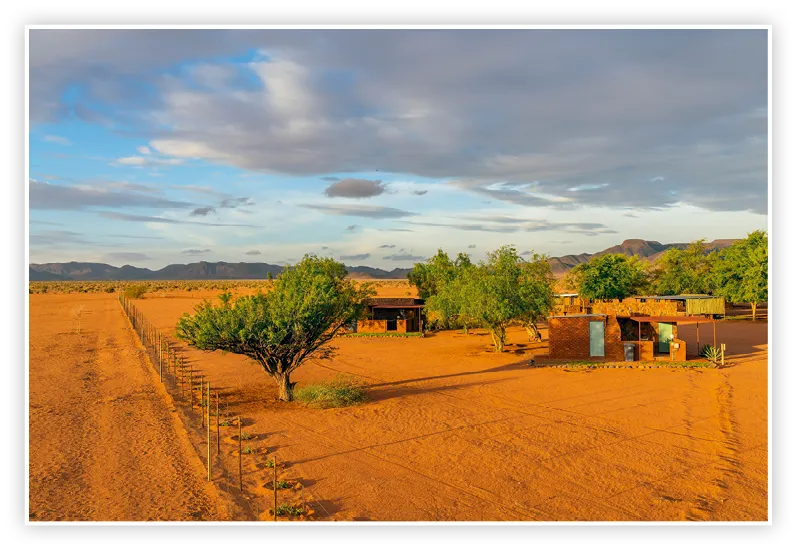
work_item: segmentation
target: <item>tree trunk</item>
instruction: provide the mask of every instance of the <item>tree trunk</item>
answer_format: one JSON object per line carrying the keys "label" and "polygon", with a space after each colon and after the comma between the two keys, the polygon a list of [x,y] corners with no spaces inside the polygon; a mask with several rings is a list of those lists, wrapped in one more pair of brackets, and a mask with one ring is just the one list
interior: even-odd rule
{"label": "tree trunk", "polygon": [[274,376],[279,388],[279,399],[288,402],[293,400],[293,390],[295,383],[290,383],[290,373],[281,373],[279,374],[275,374]]}
{"label": "tree trunk", "polygon": [[495,348],[495,353],[502,353],[504,348],[504,344],[503,340],[498,333],[492,329],[491,334]]}
{"label": "tree trunk", "polygon": [[752,320],[755,321],[756,319],[756,311],[757,303],[755,302],[751,302],[752,314]]}
{"label": "tree trunk", "polygon": [[538,328],[535,323],[532,322],[524,326],[526,327],[529,339],[529,342],[541,342],[541,335]]}

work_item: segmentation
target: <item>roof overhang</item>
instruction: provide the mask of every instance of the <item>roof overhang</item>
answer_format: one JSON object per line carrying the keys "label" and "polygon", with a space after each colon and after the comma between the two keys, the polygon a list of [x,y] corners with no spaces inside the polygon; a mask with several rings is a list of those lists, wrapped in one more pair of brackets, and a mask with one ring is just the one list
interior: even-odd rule
{"label": "roof overhang", "polygon": [[695,316],[631,316],[630,319],[639,322],[661,322],[679,324],[688,324],[710,321],[714,320],[707,317]]}

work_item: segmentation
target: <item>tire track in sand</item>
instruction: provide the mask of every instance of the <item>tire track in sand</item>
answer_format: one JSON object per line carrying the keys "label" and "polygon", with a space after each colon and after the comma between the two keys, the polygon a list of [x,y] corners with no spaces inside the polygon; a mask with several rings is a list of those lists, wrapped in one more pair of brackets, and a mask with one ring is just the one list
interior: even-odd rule
{"label": "tire track in sand", "polygon": [[[38,340],[49,342],[44,353],[31,349],[30,520],[67,520],[112,521],[225,519],[225,512],[213,485],[203,480],[203,465],[194,452],[164,390],[157,386],[142,349],[113,298],[106,301],[92,303],[94,310],[79,339],[69,333],[48,331],[46,326],[36,328]],[[31,322],[31,347],[35,349],[34,326]]]}

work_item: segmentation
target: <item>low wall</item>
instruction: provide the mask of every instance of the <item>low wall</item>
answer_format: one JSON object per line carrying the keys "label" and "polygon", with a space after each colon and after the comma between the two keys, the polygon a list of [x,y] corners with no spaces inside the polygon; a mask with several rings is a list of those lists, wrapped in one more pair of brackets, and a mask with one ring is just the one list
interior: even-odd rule
{"label": "low wall", "polygon": [[387,320],[359,320],[357,324],[357,332],[374,333],[380,333],[387,332]]}

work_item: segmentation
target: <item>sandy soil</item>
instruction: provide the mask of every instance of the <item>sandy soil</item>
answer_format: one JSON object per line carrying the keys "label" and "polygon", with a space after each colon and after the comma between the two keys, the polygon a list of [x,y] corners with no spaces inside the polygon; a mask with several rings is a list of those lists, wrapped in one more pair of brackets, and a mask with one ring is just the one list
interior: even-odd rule
{"label": "sandy soil", "polygon": [[[525,330],[510,329],[507,353],[491,354],[489,336],[483,333],[439,333],[423,339],[343,338],[336,340],[337,356],[331,360],[311,361],[295,373],[299,384],[328,380],[340,373],[356,374],[368,384],[369,401],[361,407],[322,410],[276,402],[276,388],[256,364],[235,355],[184,349],[191,365],[221,391],[222,411],[230,417],[242,414],[252,452],[244,457],[244,496],[252,516],[265,519],[270,502],[271,471],[264,463],[275,452],[281,466],[280,479],[300,482],[304,490],[281,490],[280,502],[308,501],[320,519],[352,520],[767,520],[767,323],[738,321],[717,323],[718,342],[727,343],[729,369],[560,369],[528,367],[531,356],[547,353],[546,344],[527,344]],[[202,295],[149,296],[135,302],[150,321],[173,338],[175,321],[194,306]],[[221,491],[234,497],[237,490],[237,427],[222,429],[222,453],[216,460],[225,466],[214,478]],[[54,487],[40,498],[47,502],[64,502]],[[95,301],[97,310],[114,308],[113,296]],[[693,342],[692,326],[680,327],[679,336]],[[121,329],[108,326],[108,337],[121,338]],[[397,287],[380,295],[404,296],[405,291]],[[74,352],[61,352],[75,366]],[[109,457],[109,449],[96,448],[100,456]],[[62,367],[54,362],[42,372]],[[95,503],[94,497],[85,499],[85,507]],[[161,467],[179,469],[164,460]],[[41,353],[31,364],[46,360]],[[199,429],[195,419],[188,428]],[[88,453],[83,460],[97,460]]]}
{"label": "sandy soil", "polygon": [[[207,520],[228,518],[226,508],[212,484],[204,480],[204,468],[189,442],[168,395],[158,384],[138,342],[113,295],[32,295],[30,299],[30,425],[29,517],[32,521],[45,520]],[[79,335],[73,308],[83,305]]]}

